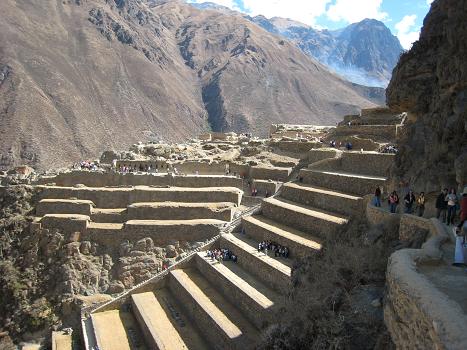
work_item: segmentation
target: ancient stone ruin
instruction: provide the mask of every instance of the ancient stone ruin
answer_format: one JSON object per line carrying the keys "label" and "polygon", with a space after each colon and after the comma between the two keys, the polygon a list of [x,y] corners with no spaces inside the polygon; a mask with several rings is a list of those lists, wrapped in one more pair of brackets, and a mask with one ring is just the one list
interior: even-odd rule
{"label": "ancient stone ruin", "polygon": [[[396,155],[382,151],[386,145],[394,144],[398,129],[404,127],[404,117],[384,110],[371,110],[347,118],[335,128],[283,125],[273,125],[269,139],[252,138],[248,135],[210,133],[183,145],[137,144],[128,152],[105,152],[98,166],[88,170],[86,164],[55,173],[30,178],[37,197],[34,220],[30,224],[30,232],[40,237],[49,237],[46,249],[53,251],[62,246],[67,258],[59,281],[60,293],[82,300],[81,309],[74,314],[80,321],[80,328],[52,331],[52,349],[72,349],[72,340],[78,336],[84,349],[253,349],[261,339],[261,334],[276,322],[292,288],[294,263],[323,251],[327,237],[345,230],[352,222],[364,218],[375,227],[384,223],[393,223],[398,229],[400,242],[406,247],[423,249],[401,249],[392,255],[387,272],[388,301],[384,305],[385,321],[395,345],[407,344],[409,338],[425,338],[424,349],[435,343],[441,348],[461,349],[465,342],[461,336],[465,315],[453,306],[459,298],[459,289],[447,293],[432,286],[442,284],[441,271],[433,268],[433,262],[449,264],[439,249],[450,250],[452,246],[439,244],[450,237],[437,221],[428,219],[433,213],[432,202],[427,203],[427,218],[402,213],[390,214],[387,209],[374,206],[372,194],[378,186],[386,199],[393,186],[388,180]],[[427,306],[443,299],[443,306],[459,323],[453,324],[440,309]],[[211,254],[217,250],[226,252],[222,259]],[[345,146],[350,140],[359,146],[354,150]],[[14,177],[5,177],[3,182],[14,181]],[[381,299],[371,303],[380,308]],[[269,250],[260,245],[269,241]]]}

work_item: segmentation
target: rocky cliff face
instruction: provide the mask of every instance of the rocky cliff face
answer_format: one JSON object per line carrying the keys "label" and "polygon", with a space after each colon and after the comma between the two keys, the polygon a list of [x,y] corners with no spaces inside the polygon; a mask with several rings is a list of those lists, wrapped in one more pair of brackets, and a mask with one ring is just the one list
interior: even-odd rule
{"label": "rocky cliff face", "polygon": [[294,42],[301,50],[310,56],[315,58],[349,80],[358,83],[373,86],[387,87],[392,71],[403,51],[399,41],[382,22],[372,19],[366,19],[360,22],[352,24],[340,30],[335,31],[323,30],[317,30],[306,25],[281,18],[274,18],[268,19],[263,16],[257,16],[250,19],[271,33],[282,35]]}
{"label": "rocky cliff face", "polygon": [[362,107],[374,107],[374,92],[345,82],[290,44],[268,33],[240,16],[230,15],[217,11],[202,11],[177,0],[70,0],[66,1],[44,0],[0,0],[0,116],[0,167],[4,168],[20,163],[26,163],[40,168],[59,167],[84,158],[95,157],[105,149],[123,149],[135,142],[153,140],[179,141],[208,129],[259,133],[266,134],[269,124],[281,122],[333,124],[345,114],[355,113]]}
{"label": "rocky cliff face", "polygon": [[393,109],[401,111],[409,111],[408,125],[400,135],[400,152],[397,156],[395,174],[399,178],[403,176],[413,184],[416,190],[438,191],[442,185],[463,188],[467,180],[467,62],[465,58],[467,54],[467,1],[435,0],[425,20],[420,39],[409,52],[403,54],[394,71],[392,79],[387,90],[387,103]]}

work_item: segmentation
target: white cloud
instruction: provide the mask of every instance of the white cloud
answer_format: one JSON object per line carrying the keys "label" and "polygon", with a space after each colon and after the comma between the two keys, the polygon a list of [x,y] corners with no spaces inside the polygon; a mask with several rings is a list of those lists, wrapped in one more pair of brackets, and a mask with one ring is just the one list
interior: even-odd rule
{"label": "white cloud", "polygon": [[429,7],[434,0],[426,0],[427,5],[429,5]]}
{"label": "white cloud", "polygon": [[244,7],[247,12],[252,15],[263,15],[268,18],[277,16],[292,19],[310,25],[316,25],[315,20],[316,18],[325,13],[327,4],[333,0],[243,0]]}
{"label": "white cloud", "polygon": [[420,30],[413,30],[417,16],[415,15],[405,15],[402,20],[395,25],[396,30],[397,32],[397,36],[402,45],[405,49],[409,49],[416,40],[418,40],[420,34]]}
{"label": "white cloud", "polygon": [[192,0],[188,0],[188,2],[193,3],[197,3],[212,2],[223,6],[228,7],[234,10],[240,10],[235,3],[235,1],[233,0]]}
{"label": "white cloud", "polygon": [[380,9],[383,1],[384,0],[336,0],[335,4],[331,5],[326,13],[328,18],[333,21],[340,21],[342,20],[349,23],[353,23],[358,22],[366,18],[371,18],[381,20],[388,18],[388,14]]}
{"label": "white cloud", "polygon": [[[253,16],[259,15],[263,15],[268,18],[275,17],[289,18],[312,26],[317,27],[316,21],[318,17],[325,15],[329,20],[337,22],[342,21],[348,23],[354,23],[362,20],[366,18],[372,18],[380,20],[389,20],[388,13],[384,12],[381,7],[384,0],[243,0],[243,11]],[[209,1],[240,11],[235,0],[187,0],[190,2],[201,3]]]}

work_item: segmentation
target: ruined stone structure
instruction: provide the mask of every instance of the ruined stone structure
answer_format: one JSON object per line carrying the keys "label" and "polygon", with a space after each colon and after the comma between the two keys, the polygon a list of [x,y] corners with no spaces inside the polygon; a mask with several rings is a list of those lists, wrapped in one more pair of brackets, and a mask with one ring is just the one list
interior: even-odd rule
{"label": "ruined stone structure", "polygon": [[[175,166],[189,175],[175,175],[173,166],[165,166],[168,171],[158,173],[143,171],[124,173],[113,170],[85,171],[77,170],[41,177],[35,184],[40,199],[36,208],[36,220],[30,224],[32,232],[61,232],[73,238],[69,248],[71,254],[85,254],[104,246],[109,255],[128,250],[119,260],[131,263],[120,267],[122,280],[107,289],[115,298],[100,305],[85,307],[82,311],[82,330],[86,349],[206,349],[251,349],[259,341],[261,332],[273,324],[291,286],[292,267],[295,260],[319,252],[326,237],[345,228],[357,216],[366,216],[370,224],[390,222],[399,225],[399,238],[409,246],[427,241],[421,250],[404,248],[392,256],[387,270],[388,298],[385,304],[385,321],[396,345],[402,348],[424,347],[462,349],[464,344],[461,335],[464,327],[450,321],[443,310],[431,307],[440,297],[445,308],[460,322],[465,322],[465,314],[455,309],[459,290],[448,293],[441,288],[443,268],[432,269],[433,262],[443,265],[442,250],[453,248],[441,244],[448,236],[436,221],[404,214],[390,214],[387,210],[374,207],[369,198],[378,185],[382,190],[384,199],[392,188],[387,176],[396,156],[372,151],[348,151],[342,148],[328,148],[321,142],[282,138],[266,141],[252,140],[237,152],[244,156],[240,159],[186,159]],[[384,125],[342,125],[330,131],[328,137],[351,134],[347,131],[354,128],[377,127],[365,137],[376,144],[394,141],[398,121]],[[163,269],[145,255],[155,247],[164,247],[165,258],[178,257]],[[258,244],[265,240],[289,248],[288,258],[258,250]],[[237,257],[237,261],[217,261],[207,256],[207,250],[227,249]],[[68,350],[71,337],[63,332],[54,332],[52,339],[55,350]],[[156,164],[150,159],[132,161],[138,168]],[[183,242],[198,242],[177,257]],[[363,112],[378,120],[386,111]],[[222,139],[218,143],[225,153],[232,151]],[[212,141],[205,141],[200,146],[211,150]],[[249,195],[254,188],[259,197]]]}
{"label": "ruined stone structure", "polygon": [[[258,340],[261,330],[274,322],[275,312],[280,308],[290,286],[291,269],[294,258],[318,252],[322,247],[322,238],[334,230],[344,227],[354,215],[363,215],[365,208],[365,195],[378,185],[384,187],[386,174],[393,156],[384,154],[348,152],[336,150],[310,150],[306,158],[314,160],[299,172],[296,180],[284,184],[276,195],[263,199],[260,209],[252,214],[244,215],[238,224],[229,226],[216,240],[160,275],[96,309],[87,310],[84,315],[83,324],[87,348],[97,345],[101,349],[170,349],[192,348],[197,349],[251,349]],[[275,257],[273,253],[258,252],[258,243],[267,239],[289,248],[290,258]],[[227,261],[219,262],[207,257],[205,249],[227,248],[238,257],[238,262]],[[371,160],[373,167],[368,166]]]}

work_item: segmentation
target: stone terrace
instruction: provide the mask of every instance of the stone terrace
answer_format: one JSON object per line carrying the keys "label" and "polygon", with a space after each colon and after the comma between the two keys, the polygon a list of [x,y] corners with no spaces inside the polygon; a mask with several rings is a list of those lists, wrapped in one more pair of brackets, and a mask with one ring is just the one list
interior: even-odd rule
{"label": "stone terrace", "polygon": [[[310,154],[309,159],[314,159],[307,169],[301,170],[298,181],[285,183],[276,195],[262,200],[261,208],[251,215],[243,215],[240,225],[230,225],[214,243],[205,248],[227,248],[238,257],[237,263],[230,261],[219,262],[207,257],[205,251],[196,252],[182,264],[175,266],[160,277],[138,287],[91,312],[91,318],[82,320],[88,326],[86,341],[89,346],[98,345],[100,349],[135,349],[144,347],[162,349],[250,349],[254,347],[262,330],[274,322],[274,318],[290,288],[293,261],[297,258],[318,252],[322,247],[323,239],[332,232],[341,229],[356,215],[364,215],[364,196],[373,192],[376,185],[384,186],[386,179],[384,175],[393,158],[373,153],[356,154],[331,150],[320,154]],[[279,257],[258,250],[258,243],[268,240],[290,248],[290,258]],[[368,163],[372,162],[375,166],[348,169],[354,157]]]}

